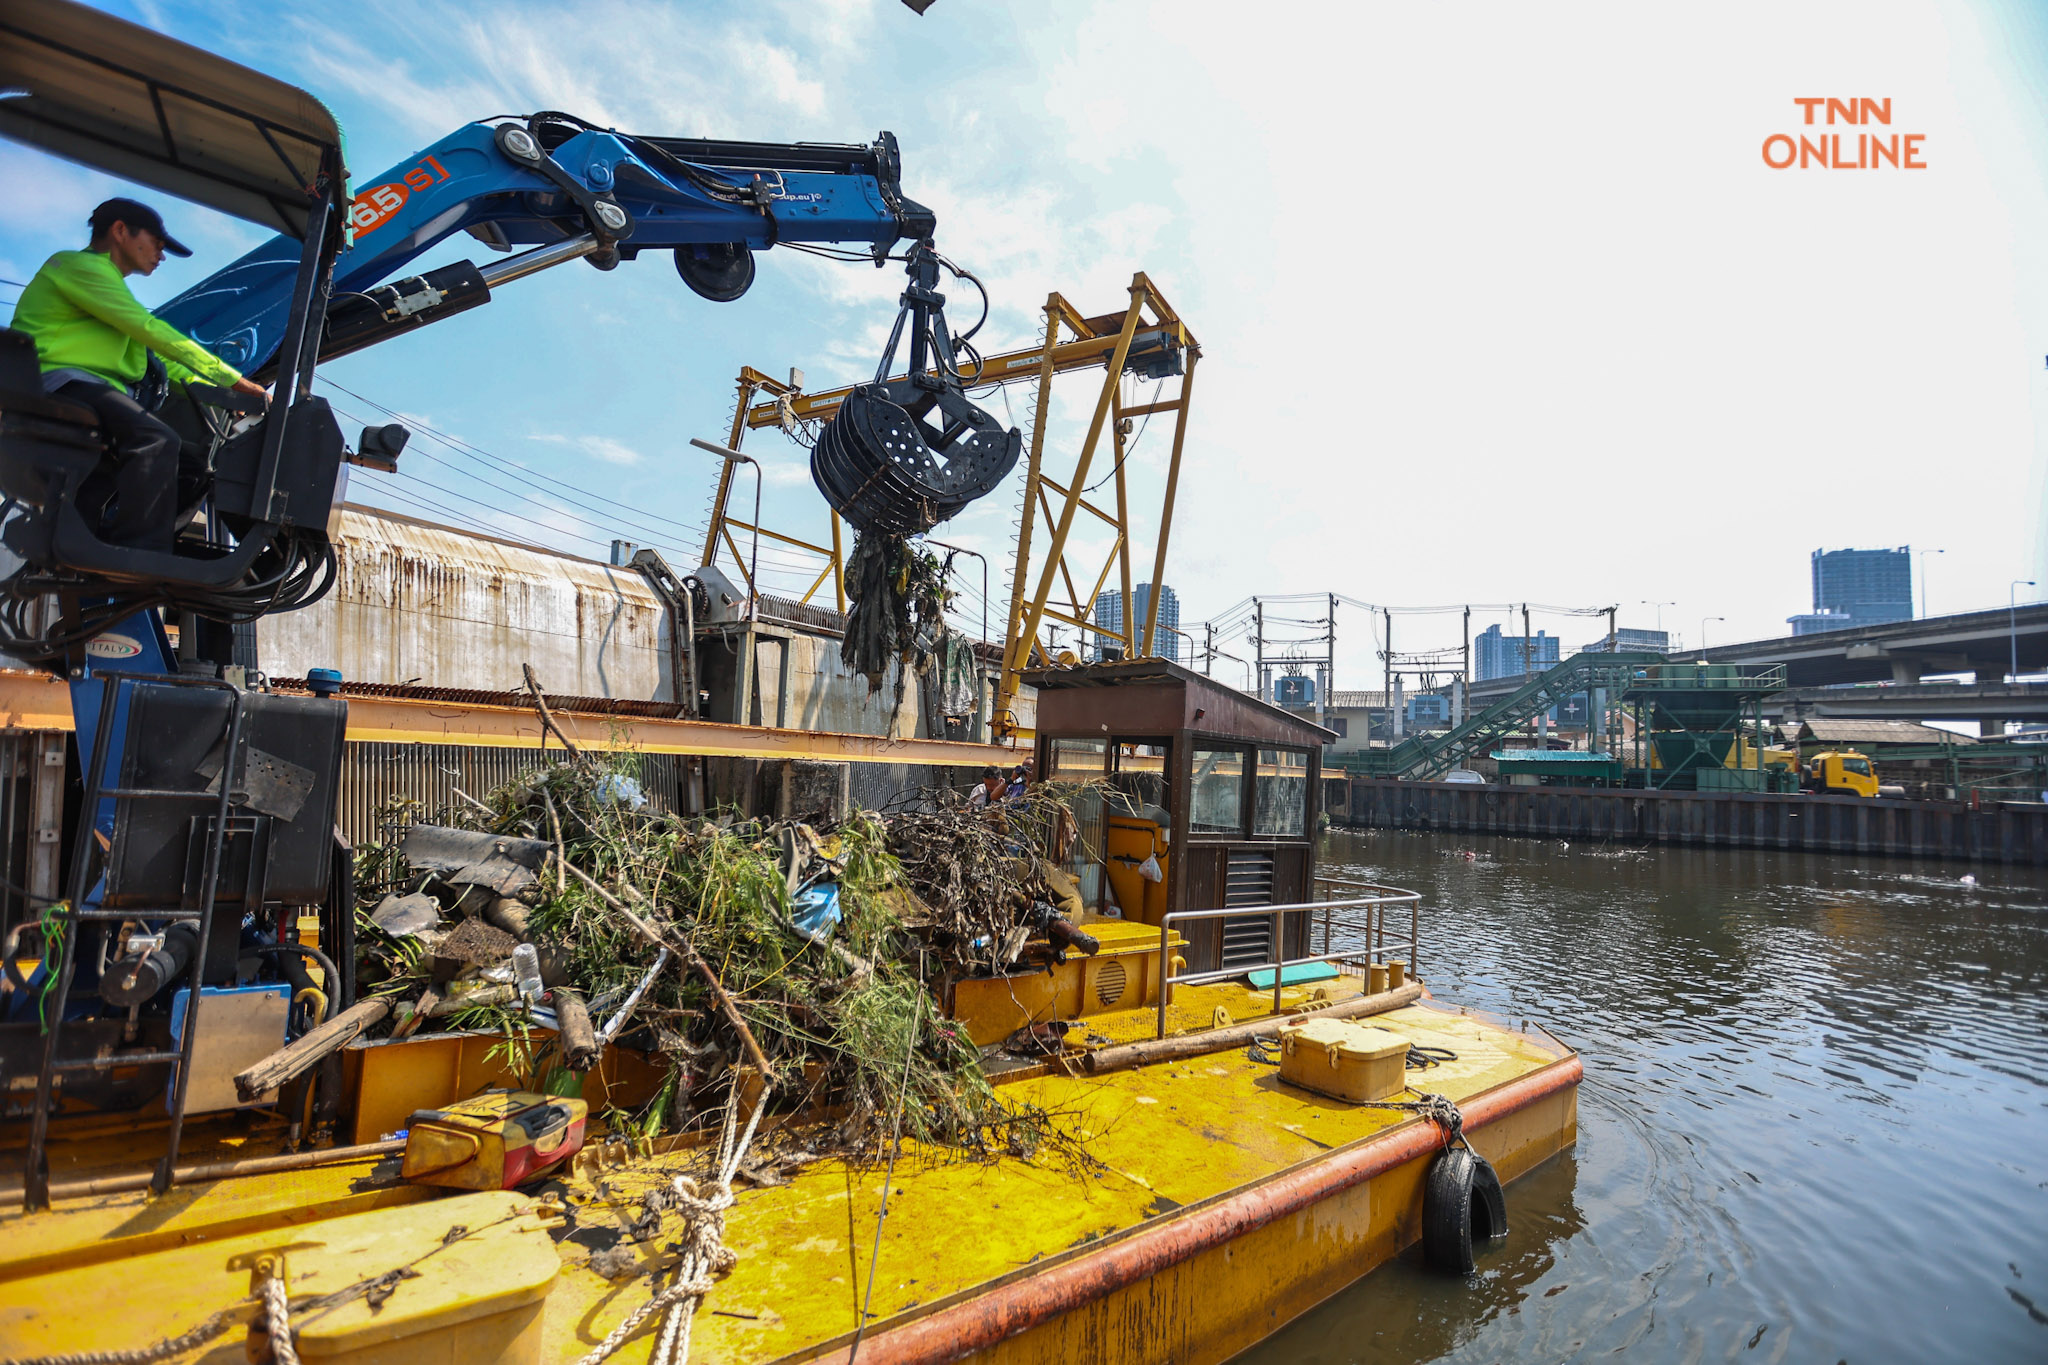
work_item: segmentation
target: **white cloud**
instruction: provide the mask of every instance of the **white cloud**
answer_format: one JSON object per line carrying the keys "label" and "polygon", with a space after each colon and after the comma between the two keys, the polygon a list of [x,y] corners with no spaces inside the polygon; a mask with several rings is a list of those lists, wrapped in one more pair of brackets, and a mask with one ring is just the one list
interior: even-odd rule
{"label": "white cloud", "polygon": [[638,451],[614,438],[588,433],[570,435],[547,433],[530,434],[529,439],[545,443],[570,447],[581,454],[608,464],[618,466],[633,466],[642,463],[642,456]]}
{"label": "white cloud", "polygon": [[[626,8],[630,25],[564,22],[555,6],[398,6],[382,0],[337,17],[298,10],[257,25],[166,8],[173,32],[211,24],[243,59],[274,57],[352,118],[393,123],[353,149],[380,164],[477,116],[552,106],[645,133],[855,142],[889,126],[903,139],[906,191],[939,213],[941,248],[985,278],[994,300],[984,349],[1029,345],[1052,289],[1089,314],[1121,310],[1135,269],[1159,283],[1202,343],[1169,570],[1191,622],[1251,593],[1336,590],[1373,601],[1622,601],[1622,624],[1650,624],[1640,599],[1677,599],[1664,624],[1726,614],[1730,633],[1765,634],[1804,604],[1805,557],[1815,544],[1937,544],[1935,610],[2001,600],[2010,577],[2048,578],[2040,354],[2048,352],[2043,123],[1997,5],[1969,9],[1899,0],[1686,11],[1642,5],[1300,6],[1251,23],[1242,4],[1150,0],[1082,8],[942,4],[921,20],[894,2]],[[526,312],[580,382],[608,384],[607,438],[554,438],[573,458],[647,469],[681,429],[720,430],[736,364],[806,367],[813,390],[869,375],[893,320],[901,272],[769,253],[755,295],[722,311],[686,298],[647,303],[645,275],[575,281],[618,322]],[[1892,97],[1901,126],[1927,132],[1935,170],[1916,175],[1766,172],[1756,146],[1794,114],[1793,94],[1865,88]],[[37,173],[37,195],[0,195],[1,257],[43,211],[81,216],[95,198],[90,180]],[[1071,466],[1101,377],[1084,372],[1055,385],[1047,460]],[[1159,417],[1127,466],[1144,560],[1171,440]],[[437,390],[418,399],[500,449],[530,420],[512,389],[481,414]],[[763,471],[772,503],[799,535],[823,520],[796,448]],[[946,531],[1007,551],[1016,479]],[[1376,681],[1370,634],[1354,614],[1339,625],[1345,666]],[[640,475],[632,497],[698,513],[675,479]],[[446,331],[501,357],[511,340],[455,320]],[[1456,640],[1434,617],[1405,626],[1417,646]],[[956,326],[977,309],[971,289],[949,283]],[[1019,422],[1032,400],[1023,384],[1003,393]],[[548,402],[588,401],[564,380]]]}

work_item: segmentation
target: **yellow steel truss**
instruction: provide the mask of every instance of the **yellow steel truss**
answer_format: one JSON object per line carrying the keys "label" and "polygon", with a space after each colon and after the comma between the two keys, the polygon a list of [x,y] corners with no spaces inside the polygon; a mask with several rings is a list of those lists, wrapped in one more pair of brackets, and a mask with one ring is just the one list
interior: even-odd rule
{"label": "yellow steel truss", "polygon": [[[1033,345],[987,357],[975,387],[1029,382],[1036,386],[1026,434],[1026,467],[995,711],[1000,731],[1014,701],[1023,669],[1055,658],[1043,635],[1050,622],[1070,626],[1134,657],[1157,653],[1159,591],[1151,592],[1142,624],[1128,608],[1115,631],[1090,621],[1094,602],[1115,572],[1126,604],[1132,603],[1132,501],[1124,464],[1135,422],[1155,414],[1173,415],[1172,443],[1150,582],[1162,584],[1199,345],[1156,286],[1141,271],[1133,277],[1123,312],[1085,317],[1056,291],[1047,297],[1043,337]],[[741,368],[728,445],[737,450],[747,431],[769,426],[792,431],[830,419],[851,390],[849,386],[805,394],[796,375],[784,382],[750,366]],[[1052,382],[1058,375],[1097,368],[1103,373],[1086,436],[1070,466],[1046,449]],[[1182,348],[1184,369],[1175,392],[1148,403],[1125,406],[1121,382],[1135,337],[1161,331]],[[820,556],[823,567],[801,599],[808,603],[829,578],[839,610],[845,610],[843,528],[837,513],[830,513],[830,545],[761,527],[760,536]],[[729,551],[738,573],[747,579],[747,563],[732,532],[756,529],[728,511],[735,469],[729,460],[721,471],[701,562],[715,566],[722,551]],[[1084,512],[1112,536],[1110,549],[1099,569],[1069,560],[1076,518]],[[1105,430],[1110,437],[1114,499],[1108,508],[1085,496]],[[1040,520],[1050,531],[1041,557],[1033,554]]]}

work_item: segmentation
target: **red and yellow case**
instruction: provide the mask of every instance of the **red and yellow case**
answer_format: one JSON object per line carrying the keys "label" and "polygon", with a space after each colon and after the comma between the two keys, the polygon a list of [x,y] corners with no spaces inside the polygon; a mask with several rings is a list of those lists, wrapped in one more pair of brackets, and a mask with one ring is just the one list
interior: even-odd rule
{"label": "red and yellow case", "polygon": [[439,1110],[419,1110],[412,1115],[403,1156],[402,1178],[420,1183],[473,1190],[510,1189],[528,1181],[577,1152],[584,1141],[588,1105],[580,1099],[496,1089]]}

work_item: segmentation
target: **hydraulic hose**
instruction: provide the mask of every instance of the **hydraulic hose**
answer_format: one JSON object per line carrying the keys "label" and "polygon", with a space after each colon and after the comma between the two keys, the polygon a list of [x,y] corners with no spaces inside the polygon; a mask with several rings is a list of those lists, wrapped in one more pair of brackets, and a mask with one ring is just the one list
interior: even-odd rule
{"label": "hydraulic hose", "polygon": [[[325,973],[328,986],[322,993],[325,998],[325,1007],[321,1022],[326,1022],[334,1017],[342,979],[340,972],[331,959],[318,949],[309,945],[281,943],[256,949],[259,955],[286,953],[296,953],[312,959]],[[304,988],[294,981],[295,990]],[[310,985],[310,977],[306,984]]]}

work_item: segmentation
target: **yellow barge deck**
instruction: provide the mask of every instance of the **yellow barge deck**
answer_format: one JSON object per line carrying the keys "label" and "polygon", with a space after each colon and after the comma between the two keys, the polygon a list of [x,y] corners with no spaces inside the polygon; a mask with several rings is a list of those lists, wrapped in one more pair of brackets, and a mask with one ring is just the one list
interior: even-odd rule
{"label": "yellow barge deck", "polygon": [[[1004,1095],[1040,1106],[1060,1131],[1033,1154],[980,1162],[904,1145],[875,1250],[885,1171],[824,1158],[795,1167],[782,1184],[737,1187],[724,1242],[739,1257],[694,1315],[690,1360],[730,1362],[846,1360],[873,1271],[859,1361],[1221,1362],[1387,1260],[1419,1237],[1422,1176],[1444,1135],[1412,1112],[1342,1103],[1292,1086],[1241,1048],[1099,1075],[1036,1065],[1005,1081]],[[610,1280],[589,1268],[591,1254],[626,1247],[647,1270],[664,1262],[676,1226],[634,1245],[641,1196],[704,1161],[699,1148],[625,1159],[595,1142],[561,1178],[519,1193],[457,1194],[399,1183],[393,1156],[180,1186],[161,1198],[135,1191],[61,1200],[44,1213],[0,1212],[0,1357],[134,1349],[186,1332],[215,1312],[241,1305],[226,1331],[175,1360],[245,1361],[246,1324],[258,1320],[251,1276],[272,1265],[287,1274],[301,1359],[357,1362],[577,1361],[654,1291],[647,1274]],[[1459,1104],[1470,1142],[1508,1182],[1574,1142],[1580,1061],[1557,1041],[1426,1001],[1375,1016],[1373,1022],[1458,1057],[1408,1079]],[[152,1135],[106,1124],[76,1132],[53,1152],[60,1183],[137,1167]],[[276,1150],[263,1134],[223,1120],[195,1131],[190,1160],[198,1164]],[[1174,1015],[1255,1013],[1253,992],[1229,984],[1177,991]],[[1098,1036],[1118,1041],[1152,1032],[1149,1009],[1093,1017]],[[655,1332],[650,1321],[612,1359],[647,1360]],[[361,1285],[403,1267],[413,1272],[372,1296]],[[322,1306],[319,1297],[353,1285],[356,1296]]]}

